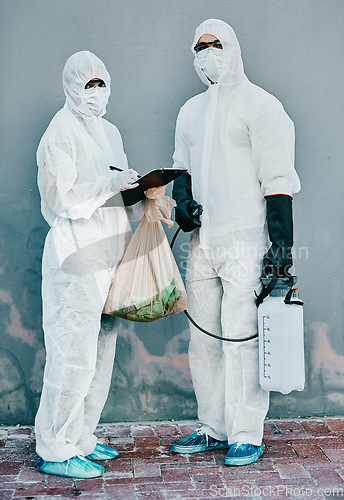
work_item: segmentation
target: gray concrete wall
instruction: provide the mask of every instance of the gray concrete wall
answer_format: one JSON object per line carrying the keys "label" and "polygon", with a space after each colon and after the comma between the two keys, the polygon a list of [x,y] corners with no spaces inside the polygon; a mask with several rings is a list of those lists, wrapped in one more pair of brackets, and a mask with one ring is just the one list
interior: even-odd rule
{"label": "gray concrete wall", "polygon": [[[302,393],[272,394],[270,417],[344,414],[343,272],[341,262],[343,242],[343,88],[344,4],[342,0],[180,0],[2,0],[0,5],[1,67],[1,135],[0,228],[0,422],[5,424],[32,423],[39,399],[45,357],[41,325],[40,268],[43,243],[48,228],[41,216],[36,179],[35,152],[40,138],[51,118],[64,102],[60,76],[65,62],[73,52],[89,49],[103,59],[112,77],[112,94],[106,117],[120,128],[131,167],[142,173],[154,167],[167,167],[171,165],[175,119],[180,107],[188,98],[205,89],[193,69],[190,48],[195,27],[207,17],[221,18],[233,26],[241,44],[246,73],[251,80],[280,98],[296,126],[296,165],[304,188],[295,198],[295,261],[301,295],[305,301],[306,387]],[[196,408],[187,361],[188,325],[183,314],[150,324],[121,323],[111,392],[102,417],[104,421],[195,418]],[[176,259],[182,266],[185,260],[184,235],[175,246]]]}

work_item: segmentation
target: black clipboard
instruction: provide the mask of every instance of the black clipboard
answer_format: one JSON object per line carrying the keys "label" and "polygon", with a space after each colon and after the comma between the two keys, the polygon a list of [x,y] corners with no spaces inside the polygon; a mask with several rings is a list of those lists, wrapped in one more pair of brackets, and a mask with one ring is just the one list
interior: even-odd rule
{"label": "black clipboard", "polygon": [[123,200],[125,206],[130,206],[135,204],[145,198],[144,191],[149,188],[162,186],[167,184],[186,172],[188,171],[184,169],[164,168],[156,169],[149,172],[138,179],[138,180],[134,182],[140,184],[135,188],[126,190],[121,192]]}

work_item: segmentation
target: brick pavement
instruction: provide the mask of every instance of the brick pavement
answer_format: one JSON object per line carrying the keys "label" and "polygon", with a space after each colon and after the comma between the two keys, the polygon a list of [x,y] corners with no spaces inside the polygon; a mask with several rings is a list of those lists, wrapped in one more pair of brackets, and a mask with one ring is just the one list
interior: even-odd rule
{"label": "brick pavement", "polygon": [[315,418],[297,420],[267,421],[265,425],[264,442],[267,449],[258,462],[245,467],[228,467],[223,464],[225,454],[224,450],[188,455],[169,454],[169,449],[176,440],[194,431],[197,426],[196,422],[167,422],[103,424],[96,430],[100,441],[113,446],[120,451],[122,457],[104,463],[106,470],[102,478],[79,480],[42,474],[35,469],[34,435],[31,427],[0,427],[0,499],[33,499],[37,500],[69,498],[77,496],[83,500],[103,499],[126,500],[172,500],[228,498],[236,497],[260,499],[269,498],[344,498],[344,418]]}

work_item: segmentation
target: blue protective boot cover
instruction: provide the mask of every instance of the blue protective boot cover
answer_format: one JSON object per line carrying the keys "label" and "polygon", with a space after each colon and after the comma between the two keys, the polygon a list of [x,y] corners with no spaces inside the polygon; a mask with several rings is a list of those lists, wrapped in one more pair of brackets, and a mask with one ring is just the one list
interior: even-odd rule
{"label": "blue protective boot cover", "polygon": [[183,438],[173,445],[169,452],[172,452],[186,454],[219,449],[226,449],[230,446],[227,441],[220,441],[216,440],[204,432],[200,430],[197,432]]}
{"label": "blue protective boot cover", "polygon": [[117,458],[120,456],[119,452],[113,448],[103,444],[97,443],[95,448],[92,453],[85,457],[89,460],[107,460]]}
{"label": "blue protective boot cover", "polygon": [[262,443],[260,446],[249,444],[243,444],[234,443],[230,447],[226,455],[225,460],[225,465],[247,465],[257,461],[259,457],[263,454],[264,450],[264,446]]}
{"label": "blue protective boot cover", "polygon": [[62,462],[54,462],[46,461],[40,458],[35,461],[35,465],[39,471],[48,474],[69,477],[80,479],[84,479],[98,477],[102,476],[105,468],[91,462],[84,457],[76,456]]}

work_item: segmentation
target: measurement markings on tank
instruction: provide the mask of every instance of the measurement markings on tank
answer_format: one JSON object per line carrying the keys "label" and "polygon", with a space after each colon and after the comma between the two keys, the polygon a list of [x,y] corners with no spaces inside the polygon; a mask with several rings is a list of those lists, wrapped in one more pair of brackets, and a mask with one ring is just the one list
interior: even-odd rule
{"label": "measurement markings on tank", "polygon": [[266,372],[268,372],[268,368],[271,368],[271,363],[267,362],[269,361],[269,356],[271,356],[271,352],[267,349],[269,349],[270,340],[267,336],[270,331],[270,327],[266,325],[268,325],[268,319],[269,321],[271,316],[267,315],[262,317],[263,323],[263,341],[264,363],[264,378],[271,379],[271,376]]}

